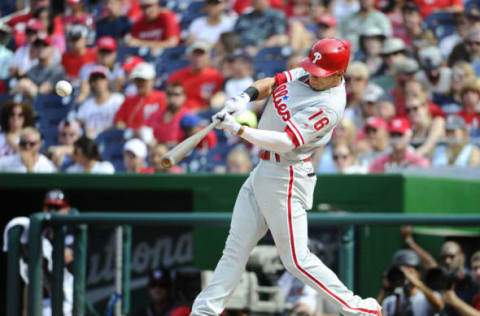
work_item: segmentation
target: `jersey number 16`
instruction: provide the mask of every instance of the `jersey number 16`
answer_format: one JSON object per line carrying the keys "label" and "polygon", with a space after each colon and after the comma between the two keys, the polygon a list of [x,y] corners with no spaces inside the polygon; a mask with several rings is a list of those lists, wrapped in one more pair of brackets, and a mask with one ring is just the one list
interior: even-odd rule
{"label": "jersey number 16", "polygon": [[[324,116],[322,117],[314,123],[314,129],[317,131],[321,130],[323,128],[327,125],[328,125],[329,121],[328,117]],[[313,120],[325,112],[321,109],[316,113],[314,114],[309,117],[309,120]]]}

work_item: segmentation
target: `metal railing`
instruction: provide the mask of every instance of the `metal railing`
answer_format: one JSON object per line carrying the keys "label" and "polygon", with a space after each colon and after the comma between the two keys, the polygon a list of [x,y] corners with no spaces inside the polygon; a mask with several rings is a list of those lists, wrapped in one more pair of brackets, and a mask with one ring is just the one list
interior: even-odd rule
{"label": "metal railing", "polygon": [[[63,298],[64,244],[67,224],[74,227],[74,315],[79,316],[85,315],[85,286],[87,254],[87,230],[89,225],[116,226],[122,226],[122,259],[121,298],[123,314],[128,314],[130,306],[130,259],[132,231],[132,226],[184,225],[201,226],[228,226],[231,219],[231,213],[160,213],[156,214],[148,213],[83,213],[76,215],[63,215],[44,213],[35,213],[30,218],[29,238],[28,247],[28,275],[29,279],[28,298],[28,316],[40,316],[42,312],[42,257],[41,236],[44,225],[48,223],[54,228],[54,241],[52,280],[52,311],[54,316],[63,315]],[[407,224],[429,226],[447,225],[452,226],[474,226],[480,224],[480,215],[432,215],[392,214],[376,213],[350,214],[346,213],[338,214],[329,214],[309,213],[308,217],[310,226],[333,226],[345,228],[339,251],[339,276],[348,287],[353,288],[354,272],[354,226],[373,225],[402,225]],[[20,315],[20,299],[18,295],[20,284],[18,269],[18,261],[20,257],[20,243],[21,227],[15,227],[9,231],[8,271],[7,286],[9,290],[7,294],[7,315]]]}

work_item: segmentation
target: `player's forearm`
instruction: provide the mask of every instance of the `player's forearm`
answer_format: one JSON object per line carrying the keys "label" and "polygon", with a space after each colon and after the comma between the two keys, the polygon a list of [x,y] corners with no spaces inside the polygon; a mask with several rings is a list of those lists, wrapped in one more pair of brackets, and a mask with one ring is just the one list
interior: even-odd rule
{"label": "player's forearm", "polygon": [[272,77],[268,77],[256,81],[251,85],[254,87],[258,90],[259,94],[256,100],[260,100],[265,98],[269,96],[272,92],[275,85],[275,79]]}
{"label": "player's forearm", "polygon": [[252,128],[244,127],[244,131],[241,135],[241,137],[253,144],[259,146],[260,148],[268,150],[279,153],[284,153],[290,151],[295,148],[295,146],[289,136],[284,132],[271,131]]}

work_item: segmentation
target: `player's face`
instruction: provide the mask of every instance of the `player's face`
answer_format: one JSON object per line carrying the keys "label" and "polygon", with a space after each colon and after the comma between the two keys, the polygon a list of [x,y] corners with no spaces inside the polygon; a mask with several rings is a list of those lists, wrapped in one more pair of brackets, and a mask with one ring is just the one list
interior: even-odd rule
{"label": "player's face", "polygon": [[316,76],[312,74],[309,74],[309,78],[310,86],[315,90],[316,90],[320,91],[328,89],[337,85],[340,84],[343,72],[338,72],[334,74],[327,77],[322,77]]}

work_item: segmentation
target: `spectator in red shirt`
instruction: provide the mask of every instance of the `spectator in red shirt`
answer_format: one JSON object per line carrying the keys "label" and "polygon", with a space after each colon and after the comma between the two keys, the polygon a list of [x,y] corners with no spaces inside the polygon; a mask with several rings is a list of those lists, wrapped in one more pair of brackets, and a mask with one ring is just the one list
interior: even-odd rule
{"label": "spectator in red shirt", "polygon": [[[201,124],[201,119],[198,115],[194,114],[185,114],[180,121],[180,126],[183,132],[185,139],[193,135],[204,128]],[[209,132],[205,138],[195,147],[203,152],[207,149],[211,149],[217,145],[218,139],[214,131]]]}
{"label": "spectator in red shirt", "polygon": [[175,46],[179,43],[180,33],[180,27],[174,13],[159,6],[158,0],[140,0],[140,4],[142,11],[142,17],[135,22],[132,26],[130,34],[126,34],[125,43],[130,46],[145,46],[151,49],[156,50],[162,49]]}
{"label": "spectator in red shirt", "polygon": [[88,64],[97,61],[96,48],[87,48],[87,39],[88,29],[82,25],[78,24],[73,26],[69,29],[67,34],[68,46],[68,51],[63,55],[62,62],[68,77],[73,80],[74,79],[78,79],[80,69],[86,64]]}
{"label": "spectator in red shirt", "polygon": [[24,29],[23,25],[27,23],[32,17],[33,19],[33,15],[32,13],[37,11],[40,8],[45,7],[49,7],[50,5],[50,0],[39,0],[35,1],[30,1],[31,7],[29,12],[27,13],[15,16],[8,20],[7,24],[14,29],[16,29],[20,30]]}
{"label": "spectator in red shirt", "polygon": [[464,6],[462,0],[413,0],[418,5],[421,14],[424,19],[431,14],[435,12],[442,11],[459,12],[463,11]]}
{"label": "spectator in red shirt", "polygon": [[187,94],[187,99],[189,103],[189,108],[197,110],[203,110],[208,108],[211,97],[222,88],[223,82],[223,77],[221,73],[210,65],[210,61],[211,45],[207,42],[201,41],[197,41],[189,46],[187,52],[190,59],[190,65],[171,74],[168,80],[168,83],[179,82],[184,87]]}
{"label": "spectator in red shirt", "polygon": [[146,174],[150,174],[154,173],[154,168],[145,166],[145,160],[148,155],[147,145],[139,139],[135,138],[127,141],[124,146],[123,153],[125,169],[127,173]]}
{"label": "spectator in red shirt", "polygon": [[382,156],[373,161],[370,168],[370,172],[375,173],[382,173],[386,171],[401,170],[410,166],[427,167],[430,165],[429,161],[409,149],[409,145],[412,135],[412,131],[408,119],[399,117],[391,120],[388,124],[388,130],[390,134],[390,141],[392,149],[391,153]]}
{"label": "spectator in red shirt", "polygon": [[185,91],[182,85],[177,82],[170,84],[166,87],[166,108],[161,109],[153,114],[149,119],[146,124],[154,129],[154,135],[157,142],[169,145],[174,145],[183,139],[183,133],[180,127],[180,121],[184,114],[188,112],[187,108],[185,107],[186,99]]}
{"label": "spectator in red shirt", "polygon": [[154,80],[156,75],[154,67],[150,64],[145,62],[142,62],[133,69],[130,75],[130,79],[133,80],[137,90],[137,94],[131,96],[127,96],[116,115],[114,120],[117,128],[131,128],[136,130],[143,126],[152,114],[165,106],[165,94],[163,91],[153,90]]}
{"label": "spectator in red shirt", "polygon": [[95,26],[94,22],[94,18],[88,13],[84,10],[84,1],[80,0],[67,0],[66,2],[68,6],[67,10],[68,14],[64,15],[62,19],[63,24],[66,29],[73,25],[77,24],[81,24],[85,26],[90,29],[93,29]]}
{"label": "spectator in red shirt", "polygon": [[464,120],[470,132],[479,129],[480,125],[480,116],[479,112],[480,96],[480,79],[476,79],[466,83],[462,89],[461,94],[461,99],[463,108],[457,115],[461,116]]}

